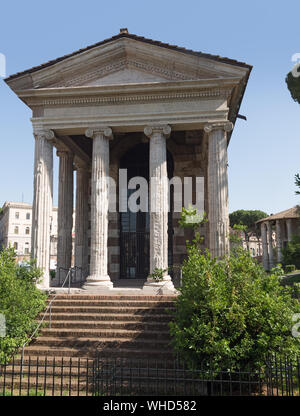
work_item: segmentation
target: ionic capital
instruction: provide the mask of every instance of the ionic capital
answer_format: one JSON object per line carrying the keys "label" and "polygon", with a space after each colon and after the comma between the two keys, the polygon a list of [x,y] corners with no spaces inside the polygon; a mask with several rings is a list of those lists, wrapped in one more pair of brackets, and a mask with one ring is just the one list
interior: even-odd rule
{"label": "ionic capital", "polygon": [[151,139],[151,137],[154,135],[152,134],[158,133],[166,137],[167,139],[170,135],[171,131],[171,127],[167,124],[152,124],[147,126],[146,126],[144,130],[144,134]]}
{"label": "ionic capital", "polygon": [[233,127],[233,123],[229,121],[223,121],[219,122],[210,122],[206,124],[205,123],[204,130],[207,134],[208,133],[212,132],[214,130],[223,130],[227,132],[228,132],[232,131]]}
{"label": "ionic capital", "polygon": [[77,172],[87,172],[91,169],[90,168],[85,162],[79,161],[77,158],[75,161],[75,168]]}
{"label": "ionic capital", "polygon": [[73,152],[67,149],[59,148],[56,153],[56,154],[58,157],[67,158],[73,158],[74,155]]}
{"label": "ionic capital", "polygon": [[85,132],[85,136],[93,139],[97,137],[97,136],[101,136],[110,140],[113,138],[113,133],[111,128],[107,126],[101,126],[93,128],[88,128]]}
{"label": "ionic capital", "polygon": [[34,129],[34,132],[33,132],[35,139],[46,139],[47,141],[54,142],[55,138],[55,133],[51,130]]}

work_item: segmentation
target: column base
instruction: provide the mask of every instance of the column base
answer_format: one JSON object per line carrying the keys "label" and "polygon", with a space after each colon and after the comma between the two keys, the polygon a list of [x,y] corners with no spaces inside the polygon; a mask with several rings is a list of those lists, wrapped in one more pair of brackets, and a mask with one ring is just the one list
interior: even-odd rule
{"label": "column base", "polygon": [[48,290],[50,287],[50,280],[49,271],[45,272],[38,283],[36,283],[36,287],[41,290]]}
{"label": "column base", "polygon": [[163,280],[159,281],[156,281],[150,278],[148,278],[144,285],[142,290],[145,294],[154,295],[159,295],[176,294],[177,292],[173,284],[171,277],[169,275],[165,276],[164,276]]}
{"label": "column base", "polygon": [[83,290],[93,291],[102,291],[109,290],[113,288],[113,284],[110,279],[110,278],[107,274],[106,276],[90,275],[92,276],[88,276],[86,281],[82,287]]}

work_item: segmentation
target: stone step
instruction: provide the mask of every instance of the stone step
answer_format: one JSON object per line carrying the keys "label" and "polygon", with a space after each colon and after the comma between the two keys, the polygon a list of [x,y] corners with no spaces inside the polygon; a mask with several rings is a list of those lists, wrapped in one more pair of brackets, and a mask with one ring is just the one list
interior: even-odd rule
{"label": "stone step", "polygon": [[78,380],[78,377],[71,378],[66,375],[65,377],[41,377],[36,380],[35,376],[29,379],[25,377],[21,379],[14,379],[12,388],[9,384],[10,379],[5,382],[0,379],[0,393],[5,385],[6,395],[21,396],[25,396],[30,392],[36,392],[40,395],[51,396],[76,396],[80,395],[84,396],[103,395],[108,396],[116,394],[121,395],[135,396],[146,395],[158,395],[173,396],[175,385],[177,396],[185,395],[200,396],[207,395],[208,388],[205,380],[200,382],[196,380],[186,380],[183,384],[176,376],[176,374],[168,374],[160,379],[153,375],[149,377],[147,374],[136,376],[123,374],[116,380],[111,380],[108,374],[96,382],[90,377],[87,381],[84,376]]}
{"label": "stone step", "polygon": [[138,339],[147,340],[170,340],[170,336],[168,331],[142,331],[121,329],[117,330],[113,329],[106,329],[104,330],[94,329],[70,328],[72,329],[62,328],[45,328],[40,331],[42,335],[40,338],[42,341],[43,337],[59,337],[64,338],[68,337],[81,338],[96,338],[101,340],[105,340],[106,338],[115,339],[140,340]]}
{"label": "stone step", "polygon": [[52,303],[52,307],[62,306],[69,307],[73,306],[78,307],[84,306],[85,307],[93,307],[91,306],[100,307],[117,307],[119,308],[128,307],[141,308],[139,307],[154,308],[163,308],[174,307],[174,302],[167,302],[159,301],[161,302],[149,301],[127,300],[100,300],[96,299],[88,300],[61,299],[55,299]]}
{"label": "stone step", "polygon": [[178,296],[160,295],[149,296],[145,295],[103,295],[81,294],[53,294],[49,295],[49,299],[55,298],[61,300],[63,299],[68,300],[106,300],[110,301],[114,300],[121,301],[153,301],[157,302],[164,301],[169,301],[174,302]]}
{"label": "stone step", "polygon": [[73,347],[38,345],[35,343],[25,348],[25,358],[29,356],[49,357],[66,357],[66,359],[82,357],[82,359],[90,359],[98,357],[105,359],[112,359],[116,358],[140,360],[157,360],[162,361],[169,360],[173,360],[175,356],[174,352],[171,350],[163,348],[159,350],[148,348],[139,349],[129,348],[123,345],[119,348],[109,347],[97,351],[95,347],[88,348],[86,344],[82,347],[77,348]]}
{"label": "stone step", "polygon": [[45,375],[55,377],[67,374],[73,376],[84,376],[88,374],[92,374],[93,368],[93,362],[88,366],[79,366],[74,363],[70,364],[69,360],[64,360],[63,365],[59,362],[55,361],[55,366],[53,361],[50,365],[47,359],[47,364],[43,363],[39,363],[39,367],[30,362],[30,365],[24,361],[21,366],[21,363],[10,366],[11,365],[6,366],[5,372],[3,371],[0,375],[0,380],[5,377],[6,380],[13,376],[17,380],[21,375],[23,379],[24,378],[28,378],[29,374],[32,378],[34,374],[39,377]]}
{"label": "stone step", "polygon": [[[160,315],[166,313],[165,307],[157,307],[153,308],[149,307],[120,307],[114,306],[116,307],[86,306],[58,306],[52,305],[52,313],[70,313],[74,314],[81,313],[101,313],[105,314],[112,313],[110,314],[116,313],[120,314],[120,312],[127,314],[151,314],[156,315],[156,314]],[[174,312],[176,308],[170,308],[170,312]]]}
{"label": "stone step", "polygon": [[104,339],[103,338],[89,337],[59,337],[41,336],[36,339],[32,345],[39,346],[79,348],[93,348],[97,354],[108,348],[112,349],[113,348],[117,349],[121,348],[132,349],[142,349],[160,350],[171,349],[170,342],[169,340],[161,339],[157,340],[141,338],[135,339],[123,337],[125,338],[108,337]]}
{"label": "stone step", "polygon": [[[166,314],[155,314],[154,318],[152,313],[152,315],[143,314],[141,315],[128,314],[116,313],[112,314],[106,313],[78,313],[74,314],[54,312],[52,310],[52,322],[65,321],[74,321],[76,318],[76,321],[84,321],[88,322],[92,321],[96,321],[99,323],[100,321],[107,322],[123,322],[127,321],[144,323],[153,323],[153,321],[161,323],[168,323],[172,317],[172,315]],[[49,314],[46,315],[45,320],[47,323],[49,320]],[[40,314],[38,318],[39,319],[43,318],[43,314]]]}
{"label": "stone step", "polygon": [[[51,369],[59,367],[59,368],[64,367],[68,369],[71,367],[82,368],[85,372],[87,368],[91,368],[98,363],[97,357],[92,358],[80,357],[58,356],[26,355],[26,350],[23,359],[23,364],[24,371],[28,372],[28,366],[35,369],[37,365],[44,370],[45,366]],[[173,360],[162,360],[147,358],[126,357],[121,358],[119,357],[102,357],[99,361],[99,367],[114,365],[129,368],[152,368],[154,369],[159,368],[161,369],[179,367],[178,361]],[[22,359],[20,354],[14,358],[14,362],[7,363],[7,368],[15,368],[21,367]],[[130,355],[132,355],[132,350],[130,350]]]}
{"label": "stone step", "polygon": [[[88,366],[92,366],[95,361],[95,358],[79,357],[54,356],[42,355],[26,355],[27,347],[24,354],[23,361],[24,365],[28,366],[29,364],[33,366],[40,365],[42,366],[47,365],[53,365],[58,366],[65,365],[69,365],[71,361],[72,366],[76,365],[84,366],[84,367]],[[14,357],[14,360],[10,360],[6,365],[13,366],[20,366],[22,361],[22,357],[20,353]],[[1,364],[0,367],[1,369]]]}
{"label": "stone step", "polygon": [[155,323],[149,322],[121,321],[120,320],[108,321],[100,321],[96,320],[92,321],[80,320],[58,320],[52,318],[51,323],[51,328],[64,328],[68,330],[73,328],[86,329],[108,329],[115,330],[119,329],[123,330],[150,331],[168,331],[169,327],[168,322],[159,322]]}
{"label": "stone step", "polygon": [[[84,377],[78,382],[78,377],[74,377],[69,380],[68,376],[62,377],[46,377],[46,383],[44,377],[39,377],[37,381],[35,376],[29,378],[24,376],[21,382],[19,377],[14,378],[13,383],[13,395],[27,395],[28,387],[29,384],[29,391],[41,393],[45,391],[46,396],[52,395],[52,391],[56,395],[60,395],[61,390],[63,396],[68,396],[70,391],[72,395],[77,395],[77,391],[82,392],[82,395],[86,395],[87,388],[91,396],[93,387],[92,380],[88,386]],[[2,389],[6,386],[7,393],[6,394],[12,391],[11,383],[12,379],[7,378],[5,382],[0,377],[0,394]]]}

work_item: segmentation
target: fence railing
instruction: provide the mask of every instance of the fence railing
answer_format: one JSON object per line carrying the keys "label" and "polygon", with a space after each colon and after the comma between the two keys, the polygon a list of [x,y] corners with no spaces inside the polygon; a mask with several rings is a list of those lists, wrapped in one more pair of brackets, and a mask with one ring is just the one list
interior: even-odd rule
{"label": "fence railing", "polygon": [[208,364],[202,365],[200,369],[191,370],[177,360],[171,361],[140,360],[87,358],[28,357],[24,359],[15,356],[10,362],[0,365],[0,395],[7,395],[20,396],[24,395],[67,396],[78,396],[141,395],[190,396],[296,396],[300,396],[300,377],[299,360],[281,359],[274,357],[268,358],[264,367],[258,370],[220,371],[216,374]]}
{"label": "fence railing", "polygon": [[58,268],[55,272],[55,276],[51,277],[50,286],[53,287],[62,287],[63,283],[64,282],[66,277],[69,272],[70,269],[71,271],[70,280],[69,278],[70,287],[81,287],[81,286],[85,281],[88,274],[88,268],[83,268],[75,266],[69,269],[68,269],[61,267]]}
{"label": "fence railing", "polygon": [[[21,368],[23,363],[24,357],[24,352],[26,345],[28,345],[33,339],[38,332],[46,317],[48,313],[49,315],[49,328],[51,328],[52,316],[52,304],[56,298],[57,294],[51,298],[43,315],[41,319],[38,323],[35,329],[31,335],[22,346],[21,349]],[[70,285],[71,271],[71,267],[66,275],[64,280],[61,287],[65,287],[67,283],[68,285],[68,291],[70,294]]]}

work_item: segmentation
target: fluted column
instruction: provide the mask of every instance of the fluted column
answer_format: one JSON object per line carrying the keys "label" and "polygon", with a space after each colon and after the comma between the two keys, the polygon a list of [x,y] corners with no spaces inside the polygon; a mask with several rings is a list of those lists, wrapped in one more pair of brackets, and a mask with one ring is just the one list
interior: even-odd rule
{"label": "fluted column", "polygon": [[282,247],[282,243],[281,228],[281,224],[280,220],[276,220],[276,239],[277,257],[277,263],[281,263],[282,259],[282,251],[281,253]]}
{"label": "fluted column", "polygon": [[34,172],[34,193],[32,219],[32,256],[36,261],[37,266],[42,269],[43,275],[42,280],[39,285],[44,288],[49,288],[50,242],[50,221],[52,214],[53,192],[53,146],[52,142],[54,138],[54,133],[50,130],[45,131],[35,129],[34,133],[35,141]]}
{"label": "fluted column", "polygon": [[88,129],[85,134],[88,137],[93,139],[92,171],[91,186],[91,236],[90,259],[90,273],[83,288],[88,289],[100,290],[105,289],[111,289],[113,285],[108,274],[108,225],[109,187],[109,140],[112,139],[112,130],[108,127],[100,127],[93,129]]}
{"label": "fluted column", "polygon": [[212,256],[217,257],[221,257],[229,253],[229,225],[228,202],[228,187],[227,164],[227,132],[231,131],[233,127],[232,122],[219,122],[215,123],[208,123],[204,128],[205,132],[209,134],[208,141],[208,169],[207,173],[208,177],[208,212],[209,234],[209,246]]}
{"label": "fluted column", "polygon": [[288,241],[291,241],[292,237],[292,219],[288,219],[286,220],[287,228],[287,237]]}
{"label": "fluted column", "polygon": [[267,270],[269,266],[268,249],[267,233],[266,224],[267,223],[263,222],[261,224],[261,228],[262,246],[263,267]]}
{"label": "fluted column", "polygon": [[81,268],[84,277],[88,276],[87,275],[88,269],[88,216],[89,214],[88,209],[89,187],[89,180],[90,174],[87,166],[81,165],[77,165],[76,188],[76,207],[75,230],[75,266]]}
{"label": "fluted column", "polygon": [[268,239],[268,244],[269,262],[269,269],[272,269],[274,266],[273,249],[273,248],[272,241],[273,243],[272,234],[273,234],[272,230],[272,226],[271,221],[267,221]]}
{"label": "fluted column", "polygon": [[[59,158],[59,179],[58,202],[58,224],[57,259],[57,270],[59,271],[60,268],[67,269],[71,268],[72,254],[72,239],[73,217],[73,162],[74,156],[72,152],[65,150],[56,151]],[[64,277],[64,271],[59,276]]]}
{"label": "fluted column", "polygon": [[149,160],[150,196],[149,204],[150,214],[150,274],[154,272],[157,268],[164,270],[162,281],[157,282],[149,276],[144,286],[144,290],[149,291],[153,291],[156,293],[162,293],[170,291],[174,291],[174,286],[168,271],[168,188],[167,161],[166,138],[170,135],[171,129],[169,125],[162,125],[159,124],[155,125],[147,126],[144,130],[145,135],[150,139]]}

